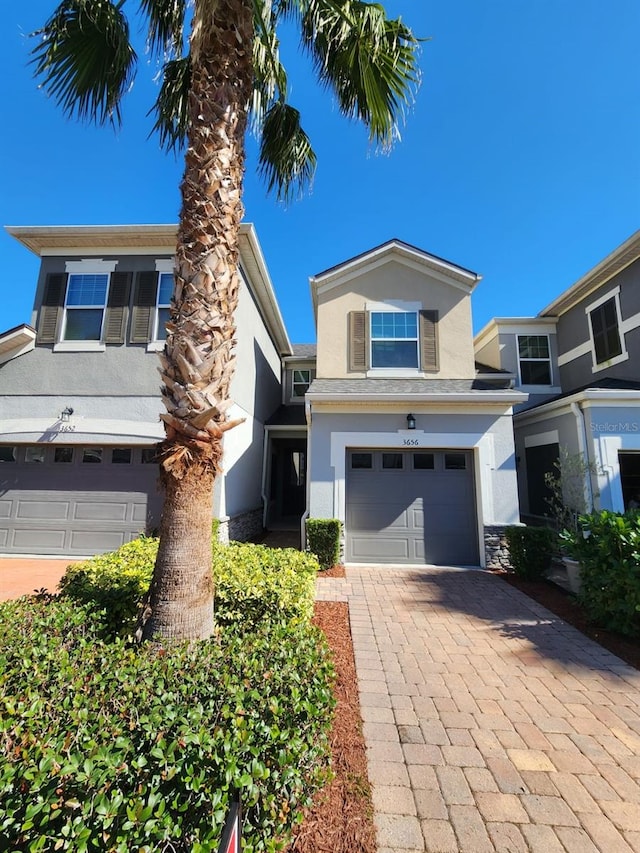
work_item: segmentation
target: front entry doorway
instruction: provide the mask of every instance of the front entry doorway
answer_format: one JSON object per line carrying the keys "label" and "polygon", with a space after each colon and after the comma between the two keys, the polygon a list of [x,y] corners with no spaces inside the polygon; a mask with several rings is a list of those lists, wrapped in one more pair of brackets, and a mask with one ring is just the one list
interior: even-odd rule
{"label": "front entry doorway", "polygon": [[297,529],[306,506],[307,438],[274,438],[271,442],[271,465],[269,507],[267,525],[269,529]]}

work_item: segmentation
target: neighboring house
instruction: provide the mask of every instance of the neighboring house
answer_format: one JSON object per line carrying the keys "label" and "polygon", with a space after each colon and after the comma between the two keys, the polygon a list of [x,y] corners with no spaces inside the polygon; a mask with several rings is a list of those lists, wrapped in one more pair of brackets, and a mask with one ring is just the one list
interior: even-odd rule
{"label": "neighboring house", "polygon": [[[31,323],[0,334],[0,554],[88,555],[115,548],[142,532],[156,529],[161,508],[153,446],[163,438],[158,353],[162,349],[172,284],[172,259],[177,231],[175,226],[9,227],[9,233],[42,259]],[[223,534],[245,539],[263,530],[262,478],[264,425],[281,403],[281,359],[293,354],[253,226],[242,225],[240,241],[241,284],[237,317],[236,373],[232,386],[233,407],[229,415],[247,420],[225,435],[224,473],[217,479],[212,513],[221,519]]]}
{"label": "neighboring house", "polygon": [[288,476],[299,483],[302,468],[307,466],[307,516],[319,518],[337,517],[344,522],[346,563],[494,565],[500,559],[502,527],[519,519],[511,407],[524,402],[527,395],[509,388],[511,377],[502,370],[474,364],[470,295],[480,278],[475,273],[398,240],[392,240],[311,278],[318,341],[315,379],[304,352],[294,354],[300,361],[291,361],[291,382],[312,380],[305,401],[308,440],[306,461],[296,456],[303,447],[304,424],[300,413],[296,425],[285,424],[288,405],[269,426],[272,449],[276,435],[299,440],[289,451]]}
{"label": "neighboring house", "polygon": [[529,399],[514,416],[520,501],[523,517],[548,515],[548,493],[544,475],[553,469],[561,448],[585,459],[595,473],[585,482],[585,499],[601,509],[624,510],[640,493],[640,230],[563,293],[534,318],[494,319],[480,332],[475,341],[476,357],[488,364],[513,373],[516,386],[528,392]]}

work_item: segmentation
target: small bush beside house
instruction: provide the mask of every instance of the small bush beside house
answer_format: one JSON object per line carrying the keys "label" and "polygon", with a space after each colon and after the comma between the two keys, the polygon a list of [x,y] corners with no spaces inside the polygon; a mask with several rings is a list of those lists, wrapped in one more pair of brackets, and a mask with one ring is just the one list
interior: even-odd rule
{"label": "small bush beside house", "polygon": [[[304,554],[245,546],[216,547],[218,589],[225,591],[220,601],[217,638],[202,643],[167,647],[133,645],[121,635],[135,622],[137,605],[119,606],[136,584],[144,586],[154,540],[143,540],[67,574],[62,598],[25,598],[0,605],[0,681],[3,685],[0,713],[0,850],[49,851],[142,851],[173,850],[177,853],[202,853],[216,850],[232,793],[239,788],[244,810],[243,849],[248,853],[272,853],[283,848],[292,827],[328,773],[328,730],[334,702],[331,689],[332,669],[323,636],[309,623],[317,561]],[[112,611],[101,609],[110,578],[114,586]],[[250,589],[243,602],[235,598],[245,581]]]}
{"label": "small bush beside house", "polygon": [[322,570],[327,570],[340,563],[340,544],[342,525],[338,519],[330,519],[308,518],[306,524],[306,531],[309,551],[316,556]]}
{"label": "small bush beside house", "polygon": [[538,580],[544,577],[549,570],[557,538],[556,534],[548,528],[542,527],[511,526],[506,528],[505,535],[507,540],[512,568],[515,574],[525,579],[532,580]]}
{"label": "small bush beside house", "polygon": [[605,628],[629,636],[640,636],[640,513],[634,510],[623,514],[604,510],[580,517],[580,526],[585,535],[576,535],[571,552],[580,561],[581,589],[579,600],[590,619]]}

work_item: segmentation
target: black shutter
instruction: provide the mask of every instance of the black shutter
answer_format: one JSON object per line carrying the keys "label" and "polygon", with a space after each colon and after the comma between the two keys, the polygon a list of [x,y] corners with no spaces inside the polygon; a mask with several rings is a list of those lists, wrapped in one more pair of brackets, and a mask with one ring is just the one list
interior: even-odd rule
{"label": "black shutter", "polygon": [[420,322],[421,366],[422,370],[426,372],[437,372],[439,369],[438,346],[438,312],[433,310],[422,310],[420,313]]}
{"label": "black shutter", "polygon": [[37,344],[51,344],[56,342],[60,319],[65,297],[67,278],[66,273],[54,273],[47,275],[39,317],[37,332]]}
{"label": "black shutter", "polygon": [[349,313],[349,369],[353,371],[365,371],[368,366],[368,313],[365,311],[353,311]]}
{"label": "black shutter", "polygon": [[152,337],[152,324],[154,317],[154,310],[156,305],[158,281],[158,273],[153,271],[140,272],[137,278],[134,294],[130,339],[131,343],[148,343]]}
{"label": "black shutter", "polygon": [[124,343],[132,276],[132,272],[113,272],[111,276],[104,329],[104,339],[107,344],[120,344]]}

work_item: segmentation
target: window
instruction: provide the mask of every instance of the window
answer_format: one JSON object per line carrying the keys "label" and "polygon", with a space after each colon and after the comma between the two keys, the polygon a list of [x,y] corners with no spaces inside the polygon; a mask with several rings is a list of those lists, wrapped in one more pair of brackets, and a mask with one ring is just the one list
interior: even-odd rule
{"label": "window", "polygon": [[518,350],[521,385],[552,385],[549,339],[547,335],[518,335]]}
{"label": "window", "polygon": [[619,328],[618,312],[615,295],[592,310],[589,315],[592,333],[596,364],[602,364],[618,356],[622,355],[623,351]]}
{"label": "window", "polygon": [[156,448],[143,448],[141,452],[141,460],[142,464],[152,464],[157,462],[156,453]]}
{"label": "window", "polygon": [[414,470],[433,470],[435,467],[435,459],[433,453],[413,453],[413,466]]}
{"label": "window", "polygon": [[292,397],[297,398],[305,397],[304,396],[311,382],[311,371],[307,369],[294,369],[292,379]]}
{"label": "window", "polygon": [[73,448],[66,446],[62,446],[54,448],[54,463],[71,463],[73,460]]}
{"label": "window", "polygon": [[466,470],[466,455],[463,453],[444,453],[444,464],[445,470]]}
{"label": "window", "polygon": [[16,448],[11,446],[4,445],[0,447],[0,463],[11,463],[16,461]]}
{"label": "window", "polygon": [[109,274],[70,274],[68,284],[65,305],[65,320],[63,340],[68,341],[101,341],[103,320],[109,281]]}
{"label": "window", "polygon": [[419,364],[418,353],[418,325],[417,312],[387,312],[371,311],[371,367],[376,368],[418,368]]}
{"label": "window", "polygon": [[174,278],[172,273],[162,272],[159,276],[157,299],[156,324],[155,339],[161,341],[166,340],[166,324],[169,318],[171,296],[172,296],[174,284]]}
{"label": "window", "polygon": [[372,454],[365,452],[361,453],[356,452],[351,455],[351,468],[354,470],[370,470],[373,466]]}
{"label": "window", "polygon": [[103,448],[84,448],[83,451],[82,462],[88,464],[94,464],[102,462],[103,454]]}
{"label": "window", "polygon": [[25,462],[30,463],[43,463],[45,459],[45,448],[38,446],[31,446],[25,448]]}
{"label": "window", "polygon": [[382,468],[389,470],[398,470],[403,468],[403,453],[382,453]]}
{"label": "window", "polygon": [[112,448],[111,458],[112,464],[130,464],[132,459],[132,452],[131,448]]}

